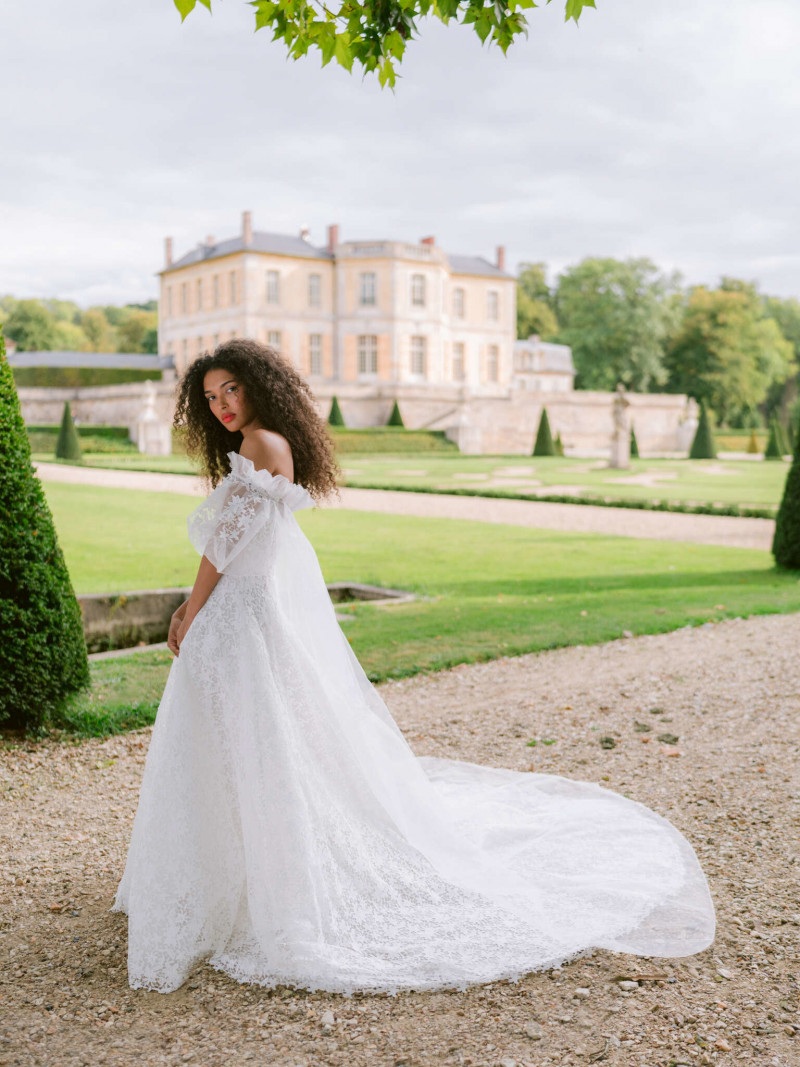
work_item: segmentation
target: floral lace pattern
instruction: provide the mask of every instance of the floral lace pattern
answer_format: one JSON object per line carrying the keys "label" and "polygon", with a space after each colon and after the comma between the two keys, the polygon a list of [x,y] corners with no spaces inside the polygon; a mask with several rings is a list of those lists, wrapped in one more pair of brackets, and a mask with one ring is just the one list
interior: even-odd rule
{"label": "floral lace pattern", "polygon": [[201,958],[241,981],[344,992],[463,987],[552,966],[594,947],[659,956],[686,956],[707,947],[714,935],[714,912],[704,876],[690,845],[672,825],[641,805],[589,783],[414,756],[338,626],[314,552],[292,514],[311,501],[306,491],[231,454],[232,472],[188,520],[193,545],[210,557],[223,576],[188,631],[168,678],[150,744],[127,862],[113,908],[129,914],[128,976],[131,986],[166,992],[178,988]]}

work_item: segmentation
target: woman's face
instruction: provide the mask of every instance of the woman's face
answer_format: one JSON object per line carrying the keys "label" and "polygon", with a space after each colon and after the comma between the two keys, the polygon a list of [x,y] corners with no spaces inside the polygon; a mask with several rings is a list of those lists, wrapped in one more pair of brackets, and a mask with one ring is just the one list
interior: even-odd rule
{"label": "woman's face", "polygon": [[208,371],[204,378],[204,392],[212,414],[221,421],[230,432],[240,431],[254,420],[254,413],[246,398],[243,389],[231,372],[223,368]]}

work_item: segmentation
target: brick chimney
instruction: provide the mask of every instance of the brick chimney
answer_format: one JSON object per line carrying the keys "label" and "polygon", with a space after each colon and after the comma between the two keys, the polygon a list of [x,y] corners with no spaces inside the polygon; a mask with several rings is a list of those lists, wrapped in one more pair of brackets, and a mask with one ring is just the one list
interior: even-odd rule
{"label": "brick chimney", "polygon": [[165,264],[168,269],[173,263],[173,237],[165,237]]}
{"label": "brick chimney", "polygon": [[242,214],[242,239],[245,246],[250,246],[253,242],[252,217],[250,211],[244,211]]}
{"label": "brick chimney", "polygon": [[215,239],[213,235],[208,235],[205,240],[205,244],[208,248],[215,244]]}
{"label": "brick chimney", "polygon": [[435,236],[427,236],[420,239],[420,244],[428,246],[435,246]]}
{"label": "brick chimney", "polygon": [[338,224],[332,224],[328,226],[328,252],[333,253],[339,242],[339,228]]}
{"label": "brick chimney", "polygon": [[309,225],[305,223],[301,225],[300,234],[300,238],[307,242],[310,240],[310,230]]}
{"label": "brick chimney", "polygon": [[497,246],[496,261],[497,268],[502,271],[506,270],[505,269],[505,246]]}

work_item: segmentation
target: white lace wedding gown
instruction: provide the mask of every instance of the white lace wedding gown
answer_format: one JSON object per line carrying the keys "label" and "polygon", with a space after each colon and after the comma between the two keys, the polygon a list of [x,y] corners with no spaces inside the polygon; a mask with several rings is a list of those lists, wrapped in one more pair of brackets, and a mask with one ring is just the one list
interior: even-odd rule
{"label": "white lace wedding gown", "polygon": [[189,538],[223,575],[188,631],[170,671],[150,743],[128,858],[113,908],[129,914],[129,979],[131,986],[167,992],[178,988],[201,958],[240,981],[344,992],[455,987],[517,976],[558,963],[593,947],[661,957],[691,955],[711,944],[715,922],[708,887],[691,846],[670,823],[638,804],[590,783],[415,756],[363,672],[337,622],[315,554],[292,513],[314,504],[306,490],[230,452],[232,471],[189,518]]}

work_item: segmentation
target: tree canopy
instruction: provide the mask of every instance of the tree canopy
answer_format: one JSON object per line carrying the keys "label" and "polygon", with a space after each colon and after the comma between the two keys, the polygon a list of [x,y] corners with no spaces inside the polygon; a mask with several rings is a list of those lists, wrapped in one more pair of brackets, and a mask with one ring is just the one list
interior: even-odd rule
{"label": "tree canopy", "polygon": [[546,268],[544,263],[520,263],[517,281],[517,336],[521,339],[527,339],[533,335],[537,335],[543,340],[552,340],[558,332],[558,322],[553,307],[552,295],[546,280]]}
{"label": "tree canopy", "polygon": [[74,302],[55,299],[44,300],[34,299],[18,300],[11,296],[0,297],[0,325],[4,326],[6,337],[14,342],[19,351],[43,351],[58,350],[157,354],[157,301],[119,306],[98,306],[83,311]]}
{"label": "tree canopy", "polygon": [[670,387],[704,401],[714,412],[719,423],[740,424],[745,416],[764,401],[769,386],[776,381],[783,382],[796,368],[793,363],[794,349],[784,337],[776,320],[767,316],[762,302],[753,286],[724,278],[721,287],[715,291],[699,285],[691,289],[681,324],[667,351],[666,361],[670,376]]}
{"label": "tree canopy", "polygon": [[[472,26],[482,42],[495,43],[505,53],[516,37],[527,34],[526,10],[541,6],[534,0],[404,0],[342,0],[329,6],[319,0],[248,0],[255,11],[255,29],[272,29],[274,40],[283,42],[290,57],[296,60],[315,49],[319,51],[323,67],[333,60],[350,72],[355,64],[366,72],[376,72],[381,86],[394,86],[398,67],[402,60],[408,42],[418,34],[417,20],[433,15],[446,24],[453,21]],[[565,0],[565,19],[577,22],[584,8],[595,8],[595,0]],[[201,3],[211,12],[211,0],[173,0],[183,20]]]}
{"label": "tree canopy", "polygon": [[612,390],[620,382],[633,391],[647,391],[664,383],[667,377],[663,361],[665,341],[675,327],[680,311],[677,300],[679,275],[663,275],[649,259],[637,258],[624,261],[607,258],[588,258],[561,274],[556,291],[555,308],[560,324],[558,341],[571,346],[577,374],[576,386],[587,389]]}

